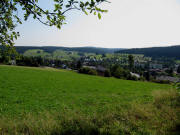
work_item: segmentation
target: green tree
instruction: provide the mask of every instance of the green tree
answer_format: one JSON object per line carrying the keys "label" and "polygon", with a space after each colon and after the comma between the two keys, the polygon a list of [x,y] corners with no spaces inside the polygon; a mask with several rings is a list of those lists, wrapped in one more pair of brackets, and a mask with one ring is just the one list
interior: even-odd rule
{"label": "green tree", "polygon": [[165,72],[168,73],[169,76],[174,76],[174,71],[172,67],[171,68],[166,70]]}
{"label": "green tree", "polygon": [[77,69],[83,68],[82,67],[82,62],[79,60],[77,63]]}
{"label": "green tree", "polygon": [[151,72],[147,71],[145,73],[144,71],[144,76],[147,81],[150,81],[150,73]]}
{"label": "green tree", "polygon": [[179,64],[177,71],[179,74],[180,72],[180,66]]}
{"label": "green tree", "polygon": [[111,77],[111,73],[109,69],[107,69],[106,71],[105,69],[104,76],[107,77]]}
{"label": "green tree", "polygon": [[79,73],[80,73],[92,75],[97,75],[97,71],[93,69],[87,67],[83,67],[77,71],[79,71]]}
{"label": "green tree", "polygon": [[114,77],[118,78],[122,78],[120,79],[125,78],[125,70],[123,68],[119,67],[115,70],[114,75]]}
{"label": "green tree", "polygon": [[73,10],[78,10],[84,12],[85,14],[92,13],[95,15],[97,15],[100,20],[101,18],[101,13],[106,12],[107,12],[107,10],[103,10],[98,6],[103,2],[109,2],[105,0],[92,0],[88,1],[88,0],[84,2],[83,0],[53,0],[54,2],[54,8],[52,11],[43,9],[38,3],[38,0],[1,0],[0,3],[0,45],[4,45],[13,46],[14,44],[14,40],[15,38],[16,40],[20,33],[15,31],[15,27],[19,24],[22,24],[21,18],[18,15],[18,11],[24,13],[24,20],[26,21],[30,15],[32,15],[34,19],[38,20],[45,25],[51,26],[55,26],[60,29],[63,24],[65,24],[66,15],[65,15],[68,11]]}
{"label": "green tree", "polygon": [[114,76],[115,76],[115,73],[116,71],[119,67],[120,66],[116,64],[114,65],[110,68],[111,75]]}
{"label": "green tree", "polygon": [[1,62],[4,63],[8,64],[10,60],[15,60],[16,58],[17,56],[18,58],[18,53],[16,51],[14,47],[10,46],[3,46],[2,48],[1,46],[0,52],[1,58]]}
{"label": "green tree", "polygon": [[128,58],[129,68],[132,72],[132,70],[134,66],[134,59],[133,55],[129,55]]}

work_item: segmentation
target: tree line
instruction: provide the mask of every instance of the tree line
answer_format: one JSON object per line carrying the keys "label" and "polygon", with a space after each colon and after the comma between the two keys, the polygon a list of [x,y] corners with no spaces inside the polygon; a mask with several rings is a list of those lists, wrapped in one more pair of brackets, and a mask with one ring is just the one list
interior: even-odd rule
{"label": "tree line", "polygon": [[116,53],[120,53],[133,54],[143,54],[148,57],[157,58],[155,59],[159,58],[163,58],[161,59],[167,58],[171,58],[180,59],[180,46],[172,46],[170,47],[158,47],[146,48],[142,48],[128,49],[124,50],[116,51]]}

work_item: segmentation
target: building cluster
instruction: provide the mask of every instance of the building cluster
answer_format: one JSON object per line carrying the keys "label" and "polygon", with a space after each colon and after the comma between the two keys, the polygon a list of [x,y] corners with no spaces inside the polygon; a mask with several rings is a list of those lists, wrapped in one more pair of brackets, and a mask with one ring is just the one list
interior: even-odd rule
{"label": "building cluster", "polygon": [[[149,63],[141,63],[135,62],[135,67],[147,68],[146,69],[147,71],[154,75],[156,80],[161,81],[166,81],[173,82],[175,83],[180,82],[180,78],[177,76],[180,76],[180,73],[177,72],[178,68],[180,65],[177,64],[173,65],[169,65],[171,66],[170,68],[166,67],[163,66],[163,64],[157,63],[151,63],[153,62]],[[168,72],[170,73],[167,73]]]}

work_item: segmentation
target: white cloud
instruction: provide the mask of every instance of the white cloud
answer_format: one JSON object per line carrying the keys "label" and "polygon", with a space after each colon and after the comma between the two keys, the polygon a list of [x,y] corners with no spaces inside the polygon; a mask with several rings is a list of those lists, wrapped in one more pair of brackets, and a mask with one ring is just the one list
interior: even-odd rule
{"label": "white cloud", "polygon": [[110,11],[108,13],[103,15],[102,20],[98,20],[97,17],[91,15],[87,16],[83,15],[77,19],[70,25],[65,26],[61,31],[57,30],[54,28],[48,28],[44,26],[38,27],[35,32],[29,31],[29,35],[27,31],[22,32],[23,37],[18,40],[16,44],[22,45],[28,43],[28,45],[52,45],[75,46],[91,46],[112,47],[125,48],[142,47],[166,45],[171,45],[180,44],[180,37],[179,39],[180,31],[180,3],[176,0],[111,0],[112,3],[103,5],[103,7],[108,9]]}

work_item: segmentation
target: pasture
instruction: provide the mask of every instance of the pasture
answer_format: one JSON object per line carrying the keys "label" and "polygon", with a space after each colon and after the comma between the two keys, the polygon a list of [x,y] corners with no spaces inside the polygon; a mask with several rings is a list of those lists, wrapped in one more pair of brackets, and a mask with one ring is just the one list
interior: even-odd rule
{"label": "pasture", "polygon": [[113,78],[109,78],[79,74],[72,71],[53,69],[24,67],[8,66],[0,65],[0,133],[3,134],[72,134],[76,135],[81,134],[143,134],[166,134],[170,133],[175,134],[178,132],[177,128],[179,124],[179,95],[177,91],[173,89],[171,85],[161,84],[146,82],[122,80]]}

